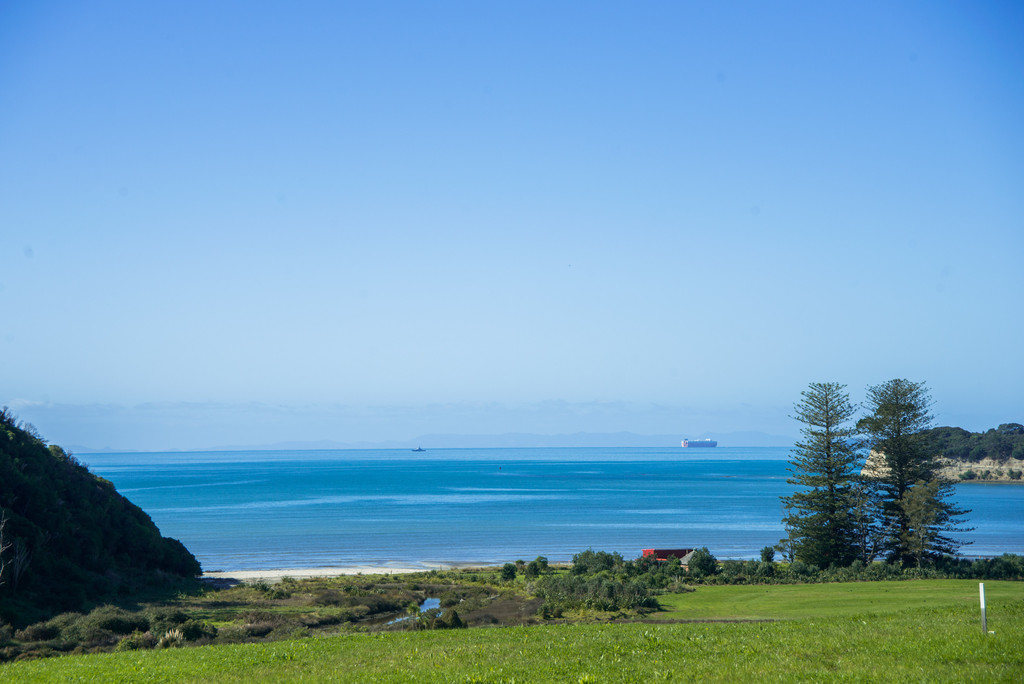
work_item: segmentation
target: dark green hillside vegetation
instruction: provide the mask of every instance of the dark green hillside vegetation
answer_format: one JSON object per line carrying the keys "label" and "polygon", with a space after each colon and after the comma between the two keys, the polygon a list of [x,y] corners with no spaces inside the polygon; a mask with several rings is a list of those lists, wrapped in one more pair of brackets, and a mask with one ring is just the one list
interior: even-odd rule
{"label": "dark green hillside vegetation", "polygon": [[1024,425],[1016,423],[1006,423],[982,433],[973,433],[958,427],[937,427],[922,431],[921,436],[923,444],[929,453],[937,454],[946,458],[962,461],[975,462],[988,458],[1001,462],[1011,458],[1024,460]]}
{"label": "dark green hillside vegetation", "polygon": [[30,426],[20,425],[5,407],[0,410],[0,621],[20,626],[62,611],[76,610],[103,602],[133,596],[142,590],[172,586],[201,572],[198,562],[179,541],[162,537],[148,515],[118,493],[110,482],[96,476],[60,447],[46,444]]}

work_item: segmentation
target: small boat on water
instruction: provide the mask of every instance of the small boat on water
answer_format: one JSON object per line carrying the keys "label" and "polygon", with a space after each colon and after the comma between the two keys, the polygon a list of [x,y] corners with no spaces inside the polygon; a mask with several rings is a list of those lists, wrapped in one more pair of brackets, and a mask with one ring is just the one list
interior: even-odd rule
{"label": "small boat on water", "polygon": [[416,452],[425,452],[426,450],[421,447],[417,447],[417,448],[411,450],[411,451]]}

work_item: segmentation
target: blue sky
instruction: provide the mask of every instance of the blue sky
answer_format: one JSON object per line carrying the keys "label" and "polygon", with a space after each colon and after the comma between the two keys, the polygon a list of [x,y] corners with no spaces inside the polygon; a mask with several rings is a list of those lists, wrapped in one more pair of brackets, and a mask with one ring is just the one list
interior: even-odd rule
{"label": "blue sky", "polygon": [[0,400],[57,443],[151,449],[329,439],[343,442],[411,439],[426,433],[627,431],[686,436],[744,430],[796,435],[790,409],[809,381],[843,381],[859,401],[866,386],[899,376],[928,382],[939,422],[977,429],[1024,420],[1024,316],[1024,7],[1019,3],[361,3],[39,2],[0,7],[0,293],[7,311],[0,325]]}

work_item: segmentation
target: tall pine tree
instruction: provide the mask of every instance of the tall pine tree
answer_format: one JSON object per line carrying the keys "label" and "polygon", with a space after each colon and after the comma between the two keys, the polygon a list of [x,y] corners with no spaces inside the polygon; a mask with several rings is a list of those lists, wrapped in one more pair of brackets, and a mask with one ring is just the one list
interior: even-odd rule
{"label": "tall pine tree", "polygon": [[802,439],[795,446],[790,459],[792,476],[786,481],[803,488],[781,501],[789,512],[784,521],[798,560],[821,567],[848,565],[859,556],[855,521],[857,469],[859,458],[855,441],[856,429],[848,424],[856,412],[843,385],[836,383],[811,383],[796,406],[794,418],[805,424],[801,431]]}
{"label": "tall pine tree", "polygon": [[858,422],[858,427],[867,437],[872,456],[880,466],[876,470],[889,559],[920,565],[923,559],[946,554],[955,554],[962,544],[949,533],[968,531],[960,526],[963,518],[969,511],[961,509],[947,499],[953,494],[952,484],[939,478],[936,455],[927,449],[921,433],[931,426],[932,416],[930,410],[933,403],[925,383],[896,379],[868,388],[866,407],[872,412]]}

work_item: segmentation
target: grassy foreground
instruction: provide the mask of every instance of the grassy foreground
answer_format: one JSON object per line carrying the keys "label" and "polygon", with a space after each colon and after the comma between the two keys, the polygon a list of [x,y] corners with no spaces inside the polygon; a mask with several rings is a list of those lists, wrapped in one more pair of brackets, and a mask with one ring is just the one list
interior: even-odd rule
{"label": "grassy foreground", "polygon": [[[782,589],[777,607],[797,597],[784,591],[807,590],[820,607],[816,616],[761,623],[618,624],[573,624],[527,627],[348,635],[269,643],[131,652],[57,658],[0,665],[0,680],[5,682],[44,681],[223,682],[280,681],[429,682],[515,682],[560,681],[584,682],[683,681],[696,677],[718,681],[1021,681],[1024,677],[1024,584],[986,583],[990,613],[989,627],[996,635],[982,636],[976,600],[969,601],[964,594],[978,583],[958,582],[939,586],[931,598],[902,600],[913,593],[896,592],[884,611],[868,610],[854,615],[842,607],[851,586],[870,594],[871,585],[802,585],[798,587],[706,587],[680,597],[681,603],[698,598],[710,606],[718,595],[723,608],[736,599],[735,588],[771,594]],[[834,601],[840,617],[827,610]],[[931,582],[898,583],[925,586]]]}
{"label": "grassy foreground", "polygon": [[[658,598],[663,610],[652,617],[663,619],[782,619],[825,618],[866,614],[884,614],[925,607],[953,609],[959,606],[969,606],[980,616],[978,580],[917,580],[908,581],[853,582],[793,585],[729,585],[702,587],[693,593],[663,595]],[[1024,583],[1015,581],[990,581],[985,582],[988,606],[998,606],[1015,600],[1024,601]],[[990,617],[990,630],[997,619],[999,611],[995,610]]]}

